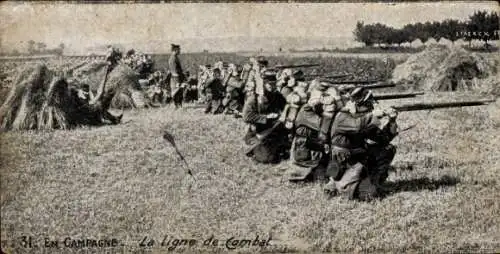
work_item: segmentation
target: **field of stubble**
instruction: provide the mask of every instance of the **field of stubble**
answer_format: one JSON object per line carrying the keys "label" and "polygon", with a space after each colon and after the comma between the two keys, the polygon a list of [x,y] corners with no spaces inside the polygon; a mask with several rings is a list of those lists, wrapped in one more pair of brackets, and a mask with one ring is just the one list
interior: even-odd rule
{"label": "field of stubble", "polygon": [[[286,181],[283,166],[256,165],[244,155],[245,147],[242,138],[246,126],[241,120],[226,116],[205,116],[200,109],[175,110],[170,107],[126,112],[123,125],[50,132],[10,132],[1,134],[1,229],[2,248],[9,253],[27,252],[32,253],[102,253],[110,249],[70,249],[64,247],[64,238],[115,238],[126,246],[112,250],[121,253],[162,253],[170,250],[188,252],[229,252],[252,253],[258,251],[308,252],[325,251],[346,253],[367,251],[400,253],[429,251],[436,252],[500,252],[500,163],[499,104],[482,107],[437,110],[430,112],[405,112],[400,114],[399,122],[402,127],[417,123],[416,127],[394,139],[399,151],[394,161],[396,171],[390,174],[388,185],[394,192],[382,201],[363,203],[324,197],[321,183],[293,184]],[[175,136],[179,147],[193,168],[196,182],[184,173],[184,169],[173,148],[160,137],[165,127]],[[39,246],[43,246],[45,237],[60,241],[58,249],[18,249],[18,236],[30,235]],[[239,247],[230,251],[225,245],[227,239],[255,239],[257,235],[262,239],[273,238],[266,247]],[[197,239],[196,246],[171,249],[159,245],[165,236],[169,239]],[[219,247],[203,246],[202,241],[212,236],[220,240]],[[138,248],[144,238],[157,240],[153,248]]]}

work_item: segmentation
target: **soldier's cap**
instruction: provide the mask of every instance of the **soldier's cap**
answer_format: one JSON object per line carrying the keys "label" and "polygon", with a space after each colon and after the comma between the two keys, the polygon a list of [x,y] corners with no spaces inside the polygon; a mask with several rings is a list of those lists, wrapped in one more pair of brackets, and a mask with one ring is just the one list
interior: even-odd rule
{"label": "soldier's cap", "polygon": [[266,71],[262,73],[262,79],[263,77],[264,81],[271,82],[275,82],[277,81],[276,76],[276,72],[270,71]]}
{"label": "soldier's cap", "polygon": [[363,99],[363,98],[365,95],[367,90],[365,88],[361,87],[358,87],[354,89],[350,92],[350,97],[357,101]]}
{"label": "soldier's cap", "polygon": [[222,62],[222,67],[226,68],[230,66],[229,65],[227,62]]}
{"label": "soldier's cap", "polygon": [[127,56],[131,56],[131,55],[135,54],[135,50],[133,49],[129,49],[131,50],[128,50],[126,54]]}
{"label": "soldier's cap", "polygon": [[318,86],[317,88],[322,91],[326,91],[330,86],[329,87],[328,83],[323,82],[319,82]]}
{"label": "soldier's cap", "polygon": [[172,50],[176,49],[180,49],[180,45],[175,44],[171,44],[171,48]]}
{"label": "soldier's cap", "polygon": [[359,88],[355,88],[350,94],[351,98],[359,104],[361,105],[364,104],[368,103],[370,104],[374,102],[373,94],[371,91],[361,87],[357,87]]}
{"label": "soldier's cap", "polygon": [[211,68],[211,64],[206,64],[205,67],[207,68]]}
{"label": "soldier's cap", "polygon": [[300,79],[304,79],[304,72],[302,70],[298,70],[294,72],[293,71],[293,76],[296,80]]}
{"label": "soldier's cap", "polygon": [[81,84],[81,86],[80,86],[82,90],[89,90],[90,88],[90,86],[89,85],[84,83],[85,84]]}
{"label": "soldier's cap", "polygon": [[259,56],[257,59],[257,63],[261,65],[267,66],[269,64],[268,60],[266,60],[263,56]]}

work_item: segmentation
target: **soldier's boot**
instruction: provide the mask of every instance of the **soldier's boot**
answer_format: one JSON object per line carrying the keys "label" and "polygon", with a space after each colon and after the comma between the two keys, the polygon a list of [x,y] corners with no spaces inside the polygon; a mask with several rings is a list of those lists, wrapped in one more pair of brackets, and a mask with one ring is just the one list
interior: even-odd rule
{"label": "soldier's boot", "polygon": [[328,182],[323,188],[324,193],[330,197],[334,197],[338,195],[338,190],[336,188],[335,182],[333,178],[334,177],[330,177]]}
{"label": "soldier's boot", "polygon": [[210,101],[208,101],[204,111],[205,114],[209,114],[211,112],[212,108],[212,102]]}
{"label": "soldier's boot", "polygon": [[234,111],[234,115],[233,113],[234,118],[242,118],[242,113],[238,111]]}
{"label": "soldier's boot", "polygon": [[387,181],[389,171],[392,167],[389,165],[384,165],[383,167],[379,167],[377,170],[376,174],[375,174],[371,177],[373,183],[376,187],[378,191],[379,192],[383,195],[388,194],[391,190],[383,184]]}
{"label": "soldier's boot", "polygon": [[354,198],[355,198],[362,201],[371,201],[381,196],[380,190],[378,188],[374,183],[372,178],[370,177],[364,177],[359,183],[356,189],[354,194]]}
{"label": "soldier's boot", "polygon": [[119,114],[121,115],[115,116],[109,112],[107,111],[105,111],[103,115],[103,118],[108,120],[112,122],[111,123],[115,124],[119,124],[120,123],[123,116],[123,113]]}

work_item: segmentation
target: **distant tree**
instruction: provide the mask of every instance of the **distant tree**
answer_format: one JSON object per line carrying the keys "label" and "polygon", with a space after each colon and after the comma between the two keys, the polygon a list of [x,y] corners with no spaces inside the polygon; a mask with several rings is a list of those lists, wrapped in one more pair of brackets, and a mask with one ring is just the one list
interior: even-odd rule
{"label": "distant tree", "polygon": [[383,24],[379,23],[375,23],[374,25],[370,25],[366,26],[371,28],[370,36],[372,36],[374,43],[379,45],[379,47],[380,47],[382,43],[389,44],[390,44],[391,39],[389,38],[390,36],[390,28]]}
{"label": "distant tree", "polygon": [[404,36],[406,40],[405,42],[407,42],[411,44],[414,40],[418,39],[416,27],[414,24],[406,24],[402,29]]}
{"label": "distant tree", "polygon": [[419,22],[415,24],[415,28],[416,36],[424,45],[428,40],[430,38],[429,29],[431,23],[429,22],[426,24],[424,24]]}
{"label": "distant tree", "polygon": [[394,43],[398,44],[399,47],[401,47],[401,44],[407,42],[411,42],[411,40],[409,40],[409,36],[406,30],[404,29],[393,29],[393,31],[392,31],[394,39],[393,38]]}
{"label": "distant tree", "polygon": [[461,22],[461,27],[465,33],[464,40],[468,42],[468,46],[470,49],[473,40],[474,40],[475,37],[472,32],[472,26],[470,22]]}
{"label": "distant tree", "polygon": [[45,53],[46,47],[47,47],[45,43],[41,42],[37,42],[36,44],[37,52],[41,53]]}
{"label": "distant tree", "polygon": [[499,17],[497,13],[493,12],[489,14],[485,11],[476,11],[473,15],[469,16],[469,30],[472,34],[472,38],[479,40],[484,41],[485,47],[489,47],[488,41],[498,39],[498,35],[497,32],[499,28]]}
{"label": "distant tree", "polygon": [[440,22],[436,22],[436,21],[429,25],[429,31],[430,37],[431,37],[437,42],[439,42],[441,38],[445,37],[444,36],[444,32],[443,30],[444,28]]}
{"label": "distant tree", "polygon": [[382,36],[382,40],[383,42],[386,46],[390,46],[397,42],[395,41],[396,37],[396,29],[384,25],[380,27],[380,31]]}
{"label": "distant tree", "polygon": [[356,27],[353,33],[354,35],[355,41],[363,43],[367,46],[369,47],[373,45],[374,43],[374,36],[373,32],[372,25],[364,25],[364,22],[358,21],[356,25]]}
{"label": "distant tree", "polygon": [[462,37],[461,33],[465,32],[466,29],[460,21],[451,19],[446,19],[448,20],[443,21],[441,25],[441,29],[443,33],[444,38],[449,40],[454,44],[458,39]]}

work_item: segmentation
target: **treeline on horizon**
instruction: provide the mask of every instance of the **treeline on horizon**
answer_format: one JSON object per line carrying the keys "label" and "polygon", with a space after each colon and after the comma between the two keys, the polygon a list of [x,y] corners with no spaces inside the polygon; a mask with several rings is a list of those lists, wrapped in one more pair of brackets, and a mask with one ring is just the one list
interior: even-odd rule
{"label": "treeline on horizon", "polygon": [[37,42],[33,40],[30,40],[26,42],[26,47],[25,52],[21,52],[17,49],[12,50],[12,52],[8,53],[4,53],[4,55],[18,56],[27,55],[63,55],[65,47],[65,43],[60,43],[57,47],[53,48],[48,48],[45,42]]}
{"label": "treeline on horizon", "polygon": [[443,38],[449,40],[454,44],[457,40],[462,39],[469,42],[469,48],[472,41],[475,40],[483,41],[485,47],[489,47],[488,41],[499,40],[499,17],[496,12],[476,11],[473,15],[469,16],[469,20],[464,22],[457,20],[449,19],[439,22],[431,22],[408,24],[399,29],[391,27],[381,23],[369,24],[365,24],[361,21],[358,22],[353,33],[356,41],[363,43],[368,47],[389,47],[395,45],[401,46],[402,44],[411,43],[418,39],[424,44],[432,38],[438,42]]}

